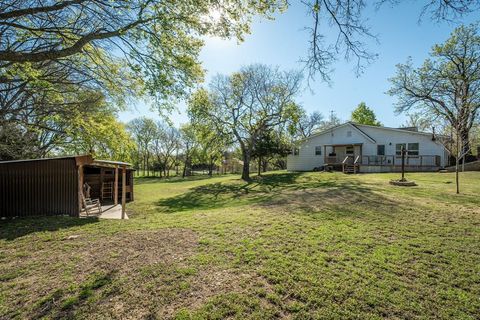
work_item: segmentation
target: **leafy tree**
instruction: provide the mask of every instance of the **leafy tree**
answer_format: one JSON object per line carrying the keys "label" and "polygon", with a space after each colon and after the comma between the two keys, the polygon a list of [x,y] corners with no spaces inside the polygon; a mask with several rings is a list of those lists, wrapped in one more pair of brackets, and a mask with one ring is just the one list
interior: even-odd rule
{"label": "leafy tree", "polygon": [[[110,104],[118,109],[127,105],[128,98],[149,93],[157,103],[160,110],[171,108],[177,99],[185,97],[191,87],[204,77],[198,57],[205,36],[237,37],[240,41],[248,29],[252,16],[258,14],[269,16],[283,7],[283,3],[273,0],[241,3],[231,0],[221,2],[176,0],[159,1],[143,0],[79,0],[67,1],[45,0],[0,1],[0,125],[9,130],[2,130],[2,135],[15,133],[15,139],[4,138],[0,143],[1,148],[14,157],[30,153],[35,157],[44,156],[56,147],[57,138],[64,135],[64,130],[59,125],[67,125],[72,104],[79,104],[77,92],[92,91],[101,92]],[[14,147],[11,142],[29,140],[35,147],[28,150]],[[222,18],[216,18],[216,13],[220,13]],[[44,138],[48,138],[48,143],[42,143]]]}
{"label": "leafy tree", "polygon": [[269,163],[274,159],[278,158],[280,159],[286,157],[290,153],[291,149],[291,144],[288,142],[291,141],[292,136],[289,131],[281,130],[284,128],[280,127],[275,130],[266,131],[262,132],[252,152],[252,158],[256,158],[258,162],[257,167],[259,177],[261,174],[261,172],[266,172]]}
{"label": "leafy tree", "polygon": [[[3,74],[6,78],[0,81],[0,122],[4,127],[17,128],[17,132],[29,138],[28,146],[36,146],[30,149],[29,155],[23,154],[14,155],[18,158],[27,157],[43,157],[56,149],[61,148],[70,128],[75,126],[77,120],[82,116],[88,118],[99,110],[108,108],[111,114],[115,114],[121,108],[124,101],[123,95],[128,94],[138,88],[139,81],[130,77],[116,64],[105,64],[102,78],[94,78],[94,74],[90,70],[94,65],[85,65],[81,68],[77,65],[81,64],[76,59],[66,66],[61,63],[47,62],[40,64],[27,63],[8,68]],[[113,85],[109,77],[123,77],[124,82],[120,85]],[[99,89],[104,86],[113,88],[107,91]],[[3,71],[0,67],[0,79]]]}
{"label": "leafy tree", "polygon": [[160,172],[160,177],[162,170],[165,177],[168,177],[171,169],[175,163],[175,157],[177,152],[180,147],[181,140],[180,139],[180,133],[178,129],[167,124],[160,121],[156,123],[156,132],[152,142],[152,149],[158,163]]}
{"label": "leafy tree", "polygon": [[[140,78],[145,79],[149,93],[164,105],[169,104],[170,98],[184,96],[190,86],[201,78],[203,73],[198,60],[198,55],[203,44],[202,37],[212,35],[223,37],[236,37],[241,40],[244,33],[248,32],[251,19],[254,14],[270,15],[284,6],[282,1],[270,0],[241,2],[230,0],[215,2],[204,0],[193,1],[185,0],[118,0],[114,1],[100,0],[80,0],[66,1],[44,0],[23,0],[14,2],[6,1],[0,2],[0,68],[9,68],[27,64],[54,62],[69,65],[72,57],[82,56],[86,63],[92,63],[96,65],[95,71],[101,72],[102,68],[118,56],[125,60],[125,65]],[[101,61],[94,56],[100,52],[108,52]],[[215,12],[221,13],[221,19],[215,18]]]}
{"label": "leafy tree", "polygon": [[414,69],[411,60],[397,66],[397,75],[390,80],[392,84],[389,94],[397,97],[396,112],[405,112],[415,109],[432,117],[441,118],[454,128],[459,136],[461,147],[461,157],[470,153],[469,132],[479,119],[480,101],[480,36],[477,24],[462,26],[455,29],[448,40],[443,44],[435,45],[430,54],[431,58],[426,60],[421,67]]}
{"label": "leafy tree", "polygon": [[431,58],[426,60],[420,68],[414,69],[411,60],[397,66],[397,75],[391,79],[392,86],[389,93],[398,97],[398,102],[396,106],[398,112],[404,112],[416,107],[426,114],[440,118],[455,130],[456,151],[456,177],[457,193],[459,193],[459,186],[458,171],[460,160],[470,156],[472,152],[470,142],[470,132],[479,119],[480,101],[480,37],[478,23],[467,26],[461,26],[455,29],[444,44],[435,45],[430,54]]}
{"label": "leafy tree", "polygon": [[185,125],[181,126],[180,130],[182,147],[184,163],[182,175],[183,179],[184,178],[191,175],[192,171],[192,161],[197,151],[198,141],[194,127],[190,123]]}
{"label": "leafy tree", "polygon": [[[90,153],[98,157],[106,157],[110,158],[128,160],[132,145],[129,137],[126,133],[123,125],[116,120],[116,110],[105,98],[101,92],[89,90],[79,90],[63,95],[63,101],[56,100],[56,95],[49,92],[38,98],[40,100],[32,100],[27,112],[11,110],[4,115],[8,118],[0,120],[3,135],[0,134],[0,143],[2,151],[2,159],[36,158],[56,154]],[[68,106],[68,110],[49,112],[61,107]],[[40,107],[40,102],[44,103],[44,110]],[[45,100],[48,96],[51,100]],[[19,144],[23,145],[20,149]]]}
{"label": "leafy tree", "polygon": [[364,102],[361,102],[357,107],[356,109],[352,111],[351,118],[352,121],[359,124],[369,125],[376,126],[381,126],[381,122],[377,121],[376,116],[373,110],[368,107]]}
{"label": "leafy tree", "polygon": [[92,114],[87,117],[80,117],[76,119],[77,127],[69,130],[68,143],[58,149],[60,153],[75,154],[90,154],[95,158],[116,160],[121,161],[130,161],[132,151],[135,147],[134,142],[126,130],[125,125],[117,121],[114,115],[110,114],[104,114],[101,118],[99,114]]}
{"label": "leafy tree", "polygon": [[[250,162],[255,145],[259,140],[262,134],[289,122],[295,125],[301,114],[300,108],[294,101],[295,95],[300,91],[302,76],[299,72],[285,72],[263,65],[250,65],[229,76],[218,76],[213,79],[210,85],[210,92],[201,89],[193,97],[189,106],[189,112],[197,119],[205,119],[216,126],[217,131],[234,138],[242,153],[243,168],[242,173],[242,179],[250,181],[249,170]],[[289,129],[294,130],[295,126],[291,125]]]}
{"label": "leafy tree", "polygon": [[157,134],[157,126],[153,120],[145,117],[142,117],[131,120],[127,125],[127,128],[135,142],[137,147],[137,161],[143,169],[143,175],[149,175],[148,171],[150,167],[149,162],[151,155],[152,143]]}
{"label": "leafy tree", "polygon": [[215,126],[208,122],[196,122],[193,118],[191,123],[198,143],[198,156],[200,161],[208,165],[208,175],[211,176],[213,172],[214,167],[221,165],[221,161],[225,152],[226,152],[228,147],[231,143],[231,139],[220,132],[216,130]]}

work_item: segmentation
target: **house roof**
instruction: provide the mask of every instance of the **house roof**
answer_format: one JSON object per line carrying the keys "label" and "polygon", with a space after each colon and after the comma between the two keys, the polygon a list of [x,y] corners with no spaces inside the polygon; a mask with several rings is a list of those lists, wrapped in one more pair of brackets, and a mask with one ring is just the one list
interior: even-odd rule
{"label": "house roof", "polygon": [[314,137],[319,136],[332,131],[338,128],[346,126],[350,126],[351,127],[357,131],[362,135],[373,143],[376,143],[376,141],[362,130],[357,126],[359,125],[352,123],[354,122],[347,122],[342,124],[341,124],[322,131],[313,134],[308,137],[299,140],[299,142],[302,141],[309,140],[309,139]]}
{"label": "house roof", "polygon": [[415,134],[426,135],[430,136],[434,133],[428,132],[417,131],[407,130],[410,128],[398,128],[379,126],[374,126],[370,125],[360,124],[355,123],[355,126],[362,127],[367,127],[379,129],[382,129],[390,131],[402,132],[404,133],[406,132],[410,134]]}
{"label": "house roof", "polygon": [[400,128],[396,128],[380,126],[376,126],[360,124],[349,121],[344,123],[325,130],[320,131],[311,135],[308,137],[299,140],[299,142],[307,140],[314,137],[322,135],[338,128],[346,126],[350,126],[355,129],[373,143],[377,142],[365,132],[362,128],[370,128],[383,129],[383,130],[414,134],[433,136],[433,133],[416,131],[407,130]]}

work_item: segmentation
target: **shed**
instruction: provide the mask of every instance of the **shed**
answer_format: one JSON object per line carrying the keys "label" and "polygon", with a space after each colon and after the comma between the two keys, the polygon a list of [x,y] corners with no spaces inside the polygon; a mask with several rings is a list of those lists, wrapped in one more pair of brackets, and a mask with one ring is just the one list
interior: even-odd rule
{"label": "shed", "polygon": [[114,204],[122,203],[122,214],[125,210],[125,202],[134,200],[133,179],[133,170],[130,164],[123,162],[92,159],[90,155],[66,156],[65,157],[8,161],[0,162],[0,217],[50,216],[55,215],[69,215],[78,218],[82,212],[82,198],[85,182],[90,186],[90,197],[99,199],[102,204]]}

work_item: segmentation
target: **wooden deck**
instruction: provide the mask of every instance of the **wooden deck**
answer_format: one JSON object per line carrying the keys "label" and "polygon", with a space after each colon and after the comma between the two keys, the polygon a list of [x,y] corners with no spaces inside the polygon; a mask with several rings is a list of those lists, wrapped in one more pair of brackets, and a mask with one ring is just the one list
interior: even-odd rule
{"label": "wooden deck", "polygon": [[[99,218],[104,219],[121,219],[122,213],[122,207],[120,204],[116,205],[110,204],[108,205],[103,205],[102,208],[102,213],[99,215],[95,215]],[[83,217],[87,217],[85,211],[82,211],[80,216]],[[125,212],[125,219],[129,219],[127,214]]]}

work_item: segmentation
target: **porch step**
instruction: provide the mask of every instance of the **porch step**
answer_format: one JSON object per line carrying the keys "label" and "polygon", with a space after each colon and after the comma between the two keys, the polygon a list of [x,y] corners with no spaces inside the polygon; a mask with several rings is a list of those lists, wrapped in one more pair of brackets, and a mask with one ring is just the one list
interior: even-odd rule
{"label": "porch step", "polygon": [[[343,167],[343,173],[347,174],[348,173],[354,173],[358,172],[358,167],[358,166],[351,164],[352,165],[348,164]],[[357,168],[355,168],[356,166]]]}

